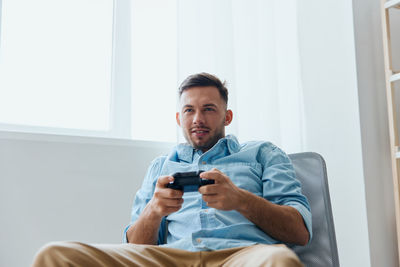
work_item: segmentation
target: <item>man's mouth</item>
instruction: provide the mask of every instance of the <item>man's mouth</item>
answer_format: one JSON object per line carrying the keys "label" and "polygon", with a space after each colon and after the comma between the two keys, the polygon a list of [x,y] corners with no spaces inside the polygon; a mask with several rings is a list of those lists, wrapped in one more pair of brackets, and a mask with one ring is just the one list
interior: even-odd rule
{"label": "man's mouth", "polygon": [[207,135],[209,132],[209,130],[207,129],[200,128],[202,129],[193,129],[192,128],[191,133],[194,135],[198,137],[201,137]]}

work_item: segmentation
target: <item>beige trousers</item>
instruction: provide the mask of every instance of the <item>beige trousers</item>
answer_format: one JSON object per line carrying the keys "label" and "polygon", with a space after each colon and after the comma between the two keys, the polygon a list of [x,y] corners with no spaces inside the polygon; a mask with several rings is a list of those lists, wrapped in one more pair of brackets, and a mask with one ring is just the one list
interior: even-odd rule
{"label": "beige trousers", "polygon": [[249,266],[253,267],[257,266],[274,267],[292,267],[303,266],[295,253],[283,245],[266,245],[260,244],[248,247],[244,247],[225,249],[213,251],[190,252],[183,250],[150,245],[122,244],[104,245],[106,244],[92,245],[76,242],[56,242],[44,246],[37,254],[34,259],[33,267],[73,266],[88,267],[94,266],[98,267],[109,266],[116,266],[120,267],[125,266],[177,266],[181,267],[220,266]]}

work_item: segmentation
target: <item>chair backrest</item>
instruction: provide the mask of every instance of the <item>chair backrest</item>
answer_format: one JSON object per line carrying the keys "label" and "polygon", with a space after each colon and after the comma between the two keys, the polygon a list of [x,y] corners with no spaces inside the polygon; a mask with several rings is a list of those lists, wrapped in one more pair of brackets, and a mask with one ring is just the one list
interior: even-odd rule
{"label": "chair backrest", "polygon": [[293,164],[297,177],[302,183],[303,194],[307,197],[310,204],[312,215],[312,224],[313,236],[311,242],[305,246],[293,246],[292,248],[307,267],[334,267],[339,266],[337,247],[331,206],[328,186],[326,166],[325,162],[321,155],[313,152],[290,154],[289,156]]}

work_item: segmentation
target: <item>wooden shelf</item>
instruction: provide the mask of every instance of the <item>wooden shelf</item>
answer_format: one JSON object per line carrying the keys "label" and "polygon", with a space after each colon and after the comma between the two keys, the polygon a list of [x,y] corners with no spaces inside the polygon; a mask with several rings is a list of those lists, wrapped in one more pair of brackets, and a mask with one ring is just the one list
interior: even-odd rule
{"label": "wooden shelf", "polygon": [[390,82],[400,81],[400,73],[395,73],[397,74],[393,74],[391,77],[390,75]]}
{"label": "wooden shelf", "polygon": [[384,6],[386,9],[393,8],[393,7],[396,8],[400,8],[400,0],[389,0],[391,1],[387,1],[384,5]]}
{"label": "wooden shelf", "polygon": [[396,147],[396,152],[397,150],[396,155],[396,159],[400,159],[400,152],[399,147]]}
{"label": "wooden shelf", "polygon": [[[400,81],[400,73],[397,71],[393,71],[392,60],[392,51],[390,33],[390,21],[389,16],[394,15],[399,15],[398,12],[389,12],[391,8],[400,8],[400,0],[389,0],[391,1],[381,0],[381,4],[383,43],[384,53],[386,85],[386,91],[388,114],[389,133],[391,150],[392,173],[394,197],[395,214],[396,222],[397,247],[399,260],[400,262],[400,154],[399,131],[397,121],[398,114],[397,113],[395,97],[395,86],[393,82]],[[395,49],[399,49],[399,47],[392,47]]]}

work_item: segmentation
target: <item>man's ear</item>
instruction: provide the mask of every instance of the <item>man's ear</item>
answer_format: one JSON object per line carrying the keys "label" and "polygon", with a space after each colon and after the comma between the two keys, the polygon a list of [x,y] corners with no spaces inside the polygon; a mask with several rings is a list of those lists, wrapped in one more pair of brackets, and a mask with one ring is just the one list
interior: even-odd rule
{"label": "man's ear", "polygon": [[179,126],[181,126],[180,121],[180,113],[178,112],[176,112],[176,121]]}
{"label": "man's ear", "polygon": [[225,116],[225,120],[224,125],[227,126],[231,123],[233,118],[233,114],[232,110],[228,109],[226,112]]}

